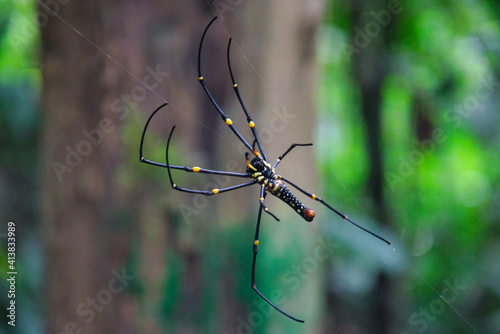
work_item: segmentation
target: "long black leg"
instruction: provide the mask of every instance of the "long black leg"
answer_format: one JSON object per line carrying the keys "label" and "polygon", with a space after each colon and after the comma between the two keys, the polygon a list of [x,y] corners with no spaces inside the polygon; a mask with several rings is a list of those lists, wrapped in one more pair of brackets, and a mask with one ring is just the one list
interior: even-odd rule
{"label": "long black leg", "polygon": [[265,202],[264,204],[266,194],[265,190],[265,186],[263,184],[261,187],[260,197],[259,200],[260,201],[260,205],[264,210],[264,211],[270,215],[275,219],[278,221],[281,221],[272,213],[271,213],[265,205]]}
{"label": "long black leg", "polygon": [[202,36],[199,46],[198,57],[198,77],[199,81],[210,100],[212,104],[216,109],[220,115],[223,120],[229,127],[242,143],[250,150],[252,150],[252,146],[246,141],[238,131],[233,124],[232,120],[226,116],[226,115],[223,111],[219,106],[211,94],[206,85],[203,77],[201,73],[201,54],[203,42],[206,34],[208,30],[212,24],[217,18],[216,16],[208,25],[205,29]]}
{"label": "long black leg", "polygon": [[327,207],[341,217],[362,230],[368,233],[386,243],[391,246],[390,242],[373,232],[363,227],[356,223],[352,220],[346,215],[340,212],[331,206],[322,199],[316,195],[309,192],[294,184],[294,183],[283,177],[280,178],[284,180],[284,181],[288,183],[295,188],[307,196],[317,201],[318,201]]}
{"label": "long black leg", "polygon": [[[170,165],[168,167],[172,169],[183,170],[187,172],[196,172],[208,174],[222,175],[239,177],[248,178],[252,176],[247,173],[242,173],[221,171],[213,170],[202,168],[196,166],[192,167]],[[156,109],[150,116],[147,121],[142,134],[140,146],[140,161],[148,164],[164,168],[168,168],[167,167],[167,165],[144,158],[143,153],[143,147],[145,135],[148,127],[151,120],[159,110],[168,105],[167,102]],[[175,127],[175,126],[171,129],[171,135]]]}
{"label": "long black leg", "polygon": [[[257,255],[259,242],[259,237],[260,225],[262,216],[262,212],[264,208],[262,205],[259,208],[255,235],[253,245],[253,260],[252,265],[251,282],[251,286],[254,291],[263,299],[270,305],[278,311],[289,318],[298,322],[304,323],[304,321],[296,318],[290,315],[282,310],[274,304],[268,299],[257,289],[255,277],[255,272]],[[263,196],[265,199],[266,194],[264,192]]]}
{"label": "long black leg", "polygon": [[147,121],[143,130],[142,136],[141,137],[140,150],[139,154],[140,162],[143,162],[150,163],[152,162],[144,158],[143,153],[143,145],[145,136],[148,126],[150,122],[157,112],[168,105],[168,102],[167,102],[158,107],[150,116]]}
{"label": "long black leg", "polygon": [[208,191],[200,190],[196,190],[179,187],[175,184],[172,178],[171,173],[171,167],[169,163],[169,155],[168,155],[171,138],[174,130],[175,130],[175,125],[172,129],[168,138],[166,149],[166,166],[171,185],[173,189],[178,190],[183,192],[200,194],[208,196],[215,195],[217,194],[234,190],[255,184],[257,182],[254,178],[252,181],[237,185],[220,189],[216,188]]}
{"label": "long black leg", "polygon": [[275,168],[288,153],[294,148],[298,146],[311,146],[314,144],[310,143],[304,144],[300,144],[294,143],[280,156],[278,158],[274,164],[272,168]]}
{"label": "long black leg", "polygon": [[184,188],[177,186],[171,179],[172,187],[173,189],[178,190],[183,192],[199,194],[203,195],[210,196],[223,193],[224,192],[226,192],[249,186],[255,184],[255,181],[251,181],[246,183],[241,184],[225,188],[218,188],[211,190],[207,191],[191,189]]}
{"label": "long black leg", "polygon": [[[250,128],[260,151],[265,161],[268,161],[267,157],[264,151],[262,146],[255,128],[255,124],[252,119],[240,95],[237,83],[235,81],[232,70],[230,59],[230,50],[232,39],[231,37],[228,42],[227,53],[227,62],[232,82],[233,89],[244,112],[247,118],[247,121]],[[254,145],[251,146],[254,147]]]}

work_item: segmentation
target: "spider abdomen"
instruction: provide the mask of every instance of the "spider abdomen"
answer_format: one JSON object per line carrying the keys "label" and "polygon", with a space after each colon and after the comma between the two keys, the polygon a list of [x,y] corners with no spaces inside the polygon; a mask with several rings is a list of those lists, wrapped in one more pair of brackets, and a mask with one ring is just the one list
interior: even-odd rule
{"label": "spider abdomen", "polygon": [[302,217],[307,221],[311,221],[314,219],[315,215],[314,211],[306,207],[288,188],[282,181],[278,180],[274,180],[268,183],[267,188],[271,193],[279,198],[293,209]]}

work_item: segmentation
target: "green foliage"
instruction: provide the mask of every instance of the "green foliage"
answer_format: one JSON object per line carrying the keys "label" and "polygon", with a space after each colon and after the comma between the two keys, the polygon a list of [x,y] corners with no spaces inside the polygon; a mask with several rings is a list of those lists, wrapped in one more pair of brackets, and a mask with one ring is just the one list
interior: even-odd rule
{"label": "green foliage", "polygon": [[[440,296],[432,288],[441,291],[446,280],[459,279],[466,287],[452,304],[478,331],[499,332],[498,322],[494,321],[497,308],[481,308],[480,314],[474,311],[488,295],[498,303],[500,299],[498,291],[492,294],[490,289],[492,282],[482,277],[484,271],[498,270],[498,261],[489,262],[482,260],[491,250],[491,245],[499,242],[498,214],[499,188],[499,150],[500,132],[498,128],[500,100],[499,56],[500,24],[498,13],[486,3],[472,2],[420,2],[402,2],[403,9],[393,20],[384,36],[388,73],[384,80],[382,112],[382,146],[384,158],[385,194],[391,215],[390,220],[394,233],[390,239],[409,264],[401,263],[400,269],[406,272],[404,277],[397,276],[399,290],[404,287],[403,299],[412,301],[403,308],[397,329],[419,332],[424,329],[408,321],[411,314]],[[342,2],[332,5],[333,16],[327,19],[319,40],[323,74],[320,95],[320,128],[333,128],[336,132],[319,131],[321,166],[326,192],[345,206],[358,197],[360,203],[347,207],[345,211],[372,211],[363,199],[363,185],[369,165],[366,154],[358,95],[358,88],[353,85],[353,59],[339,46],[348,41],[355,27],[349,21]],[[469,333],[473,330],[448,306],[443,316],[439,316],[427,325],[439,332]],[[368,268],[368,258],[358,264],[359,268]],[[380,35],[371,43],[381,43]],[[423,123],[427,132],[419,132]],[[340,280],[346,275],[339,271]],[[366,8],[366,14],[373,8]]]}
{"label": "green foliage", "polygon": [[[0,331],[12,333],[32,333],[42,331],[41,312],[42,305],[36,301],[42,299],[42,277],[38,220],[37,192],[39,181],[39,156],[40,140],[39,136],[40,118],[38,112],[38,99],[40,87],[40,75],[37,58],[38,28],[33,22],[34,6],[33,1],[0,1],[0,161],[0,210],[2,217],[0,236],[0,268],[2,279],[0,283],[0,316],[6,320],[7,294],[4,275],[8,272],[5,242],[6,225],[8,221],[13,221],[17,227],[16,251],[18,276],[16,282],[16,300],[18,320],[15,328],[10,328],[5,320],[0,323]],[[31,321],[19,320],[23,317]]]}

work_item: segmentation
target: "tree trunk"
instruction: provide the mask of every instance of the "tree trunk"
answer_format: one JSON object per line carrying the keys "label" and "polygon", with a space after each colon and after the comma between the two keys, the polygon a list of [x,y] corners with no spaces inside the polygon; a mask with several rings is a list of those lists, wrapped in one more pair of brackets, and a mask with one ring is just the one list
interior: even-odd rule
{"label": "tree trunk", "polygon": [[[366,190],[373,201],[373,213],[379,223],[388,224],[388,217],[384,194],[384,160],[382,144],[382,84],[388,70],[388,65],[386,61],[386,45],[385,32],[381,32],[371,40],[367,47],[354,55],[354,63],[355,77],[359,86],[362,98],[361,110],[366,130],[366,144],[370,165]],[[393,310],[390,306],[390,281],[386,273],[380,272],[377,278],[377,282],[374,292],[374,299],[372,318],[372,325],[369,330],[374,333],[389,333]],[[368,3],[362,0],[354,1],[352,16],[355,27],[366,27],[368,18],[365,14],[368,10]],[[375,3],[369,2],[369,9],[377,8],[385,9],[385,1]]]}
{"label": "tree trunk", "polygon": [[41,26],[41,62],[43,79],[42,102],[44,135],[43,142],[44,156],[43,225],[46,245],[48,330],[51,334],[79,330],[88,333],[109,333],[118,331],[114,307],[107,305],[114,296],[106,288],[113,277],[113,268],[119,273],[122,268],[114,267],[110,259],[112,249],[106,225],[113,219],[114,209],[110,178],[116,167],[115,146],[116,127],[109,117],[107,108],[102,106],[108,88],[103,85],[104,55],[67,25],[53,15],[53,10],[95,44],[101,44],[102,22],[98,2],[75,3],[71,2],[63,6],[53,7],[49,10],[43,4],[39,3],[39,12],[50,16],[46,24]]}

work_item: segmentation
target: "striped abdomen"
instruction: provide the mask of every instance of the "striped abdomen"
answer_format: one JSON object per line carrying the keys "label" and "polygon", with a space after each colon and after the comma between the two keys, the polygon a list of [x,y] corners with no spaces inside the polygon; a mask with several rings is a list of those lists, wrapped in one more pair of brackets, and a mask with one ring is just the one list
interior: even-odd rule
{"label": "striped abdomen", "polygon": [[286,203],[291,207],[302,217],[307,221],[311,221],[314,219],[315,215],[314,211],[306,207],[286,186],[282,181],[278,180],[274,180],[267,185],[267,189],[274,195],[281,199],[282,201]]}

